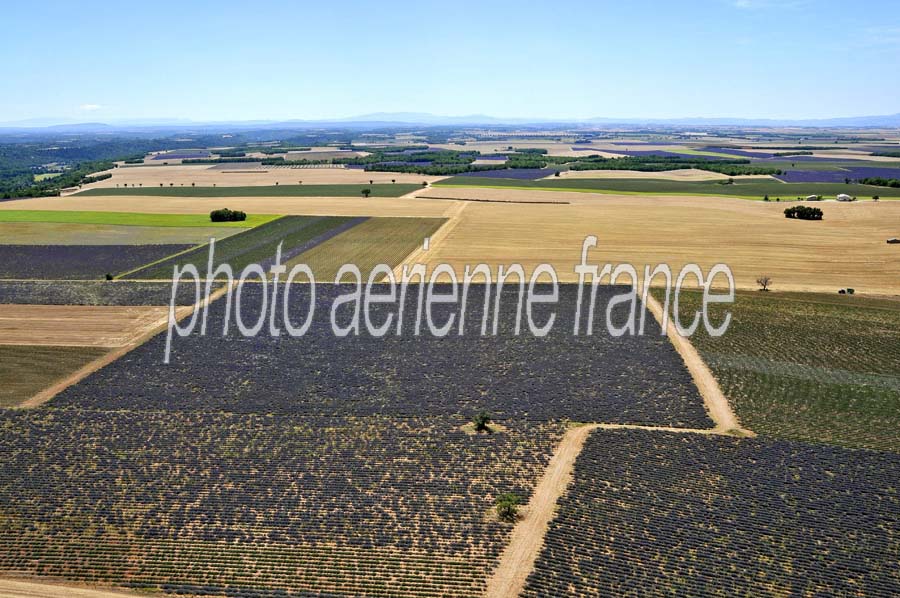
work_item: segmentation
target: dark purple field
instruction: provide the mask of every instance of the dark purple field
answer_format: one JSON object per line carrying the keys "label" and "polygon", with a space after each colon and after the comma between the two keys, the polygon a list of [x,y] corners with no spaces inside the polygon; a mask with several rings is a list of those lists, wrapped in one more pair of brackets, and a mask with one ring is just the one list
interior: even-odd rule
{"label": "dark purple field", "polygon": [[774,157],[774,154],[770,152],[752,152],[733,148],[713,147],[706,147],[702,150],[732,155],[736,157],[742,157],[762,159]]}
{"label": "dark purple field", "polygon": [[379,162],[373,165],[374,166],[384,167],[403,166],[427,166],[432,164],[434,162],[431,160],[417,160],[415,161],[389,161]]}
{"label": "dark purple field", "polygon": [[140,266],[163,258],[191,247],[191,245],[121,245],[73,246],[0,245],[0,279],[102,279],[107,273],[115,275],[129,271]]}
{"label": "dark purple field", "polygon": [[554,173],[554,169],[531,169],[524,168],[520,169],[504,169],[467,172],[456,175],[464,177],[467,176],[483,178],[518,179],[519,180],[535,180],[543,178]]}
{"label": "dark purple field", "polygon": [[630,156],[639,157],[649,156],[664,157],[688,159],[705,160],[719,160],[720,158],[713,156],[692,155],[661,150],[632,150],[617,150],[617,153],[623,153]]}
{"label": "dark purple field", "polygon": [[775,176],[781,181],[791,183],[813,183],[817,182],[830,183],[842,183],[848,178],[854,181],[863,178],[875,177],[900,179],[900,168],[855,167],[857,168],[848,168],[838,171],[819,171],[789,170],[784,174]]}

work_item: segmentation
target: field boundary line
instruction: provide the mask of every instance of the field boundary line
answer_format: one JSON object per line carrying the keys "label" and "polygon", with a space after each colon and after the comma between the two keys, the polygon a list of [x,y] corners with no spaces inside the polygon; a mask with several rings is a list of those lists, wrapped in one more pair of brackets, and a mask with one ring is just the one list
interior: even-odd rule
{"label": "field boundary line", "polygon": [[[14,407],[16,409],[32,409],[42,405],[67,388],[75,384],[94,372],[122,357],[166,329],[168,322],[168,314],[159,319],[147,327],[144,332],[133,339],[130,343],[114,349],[89,363]],[[184,306],[177,308],[175,316],[179,322],[196,311],[203,308],[222,296],[231,289],[233,285],[225,284],[200,302],[191,306]]]}
{"label": "field boundary line", "polygon": [[0,578],[0,598],[120,598],[142,596],[146,596],[146,594],[125,591],[125,590],[85,587],[55,583],[48,581],[37,581],[17,579]]}
{"label": "field boundary line", "polygon": [[[746,436],[756,436],[753,432],[742,427],[717,381],[708,366],[688,339],[678,332],[672,319],[665,314],[662,306],[648,290],[646,294],[646,305],[661,327],[665,320],[665,333],[676,350],[681,357],[703,399],[708,414],[716,425],[715,429],[722,433],[733,431]],[[643,294],[644,289],[641,285],[639,291]]]}
{"label": "field boundary line", "polygon": [[[447,220],[429,239],[429,252],[437,244],[443,241],[458,225],[461,219],[461,214],[469,204],[464,202],[460,202],[455,206],[450,207],[444,214]],[[399,280],[402,277],[404,265],[414,264],[425,256],[427,252],[421,243],[403,259],[393,270],[394,277]]]}
{"label": "field boundary line", "polygon": [[465,202],[496,203],[507,204],[522,204],[545,205],[571,205],[571,202],[565,201],[539,201],[511,200],[497,200],[487,199],[465,198],[442,197],[434,196],[420,196],[416,199],[433,200],[447,200]]}
{"label": "field boundary line", "polygon": [[567,430],[552,456],[544,473],[536,485],[523,516],[515,526],[509,541],[501,555],[499,564],[488,581],[485,597],[490,598],[516,598],[521,592],[543,547],[544,539],[550,523],[555,514],[557,503],[574,478],[574,464],[590,432],[598,428],[599,424],[586,424]]}

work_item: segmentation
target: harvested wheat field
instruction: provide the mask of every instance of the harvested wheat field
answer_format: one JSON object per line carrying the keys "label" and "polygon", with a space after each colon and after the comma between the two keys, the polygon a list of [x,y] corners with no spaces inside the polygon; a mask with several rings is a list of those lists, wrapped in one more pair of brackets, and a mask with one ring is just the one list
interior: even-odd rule
{"label": "harvested wheat field", "polygon": [[[776,290],[811,290],[833,292],[848,286],[865,293],[900,294],[900,248],[884,241],[900,232],[900,202],[844,204],[823,201],[824,221],[816,222],[785,219],[781,204],[708,197],[650,197],[541,192],[541,198],[571,201],[571,205],[528,205],[472,202],[457,218],[448,235],[428,252],[427,261],[432,267],[445,261],[459,268],[483,262],[493,266],[521,262],[527,270],[545,261],[555,266],[562,280],[575,280],[574,266],[579,260],[583,237],[593,234],[600,240],[588,259],[596,264],[628,262],[638,268],[667,262],[676,272],[686,263],[695,262],[706,270],[718,262],[729,264],[740,288],[756,288],[755,279],[762,274],[771,276]],[[525,191],[486,189],[441,189],[441,195],[452,191],[475,197],[489,197],[499,200],[528,199],[536,194]]]}
{"label": "harvested wheat field", "polygon": [[[134,342],[147,332],[166,321],[168,314],[168,307],[126,306],[78,306],[30,305],[0,305],[0,344],[7,345],[53,346],[62,347],[122,347]],[[192,308],[184,307],[178,310],[185,313]]]}
{"label": "harvested wheat field", "polygon": [[166,186],[189,186],[193,183],[197,186],[269,186],[278,183],[282,185],[311,184],[349,184],[390,183],[394,180],[398,183],[411,183],[420,184],[424,181],[433,182],[445,177],[385,172],[368,172],[361,169],[341,168],[293,168],[281,166],[260,166],[254,163],[242,164],[229,163],[227,168],[220,168],[218,164],[121,167],[107,171],[113,177],[85,186],[81,190],[99,188],[114,188],[118,185],[153,187]]}
{"label": "harvested wheat field", "polygon": [[244,211],[250,214],[308,215],[442,217],[451,207],[445,202],[435,202],[408,198],[312,197],[238,197],[216,198],[135,196],[75,196],[40,198],[0,202],[0,210],[59,210],[187,214],[208,214],[211,210],[224,207]]}

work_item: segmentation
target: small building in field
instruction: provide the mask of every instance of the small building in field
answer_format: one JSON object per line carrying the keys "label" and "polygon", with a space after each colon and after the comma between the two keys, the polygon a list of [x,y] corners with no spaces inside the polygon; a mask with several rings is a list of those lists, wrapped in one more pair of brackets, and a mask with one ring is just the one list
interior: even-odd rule
{"label": "small building in field", "polygon": [[854,198],[846,194],[838,194],[837,197],[837,201],[843,201],[847,202],[854,201]]}

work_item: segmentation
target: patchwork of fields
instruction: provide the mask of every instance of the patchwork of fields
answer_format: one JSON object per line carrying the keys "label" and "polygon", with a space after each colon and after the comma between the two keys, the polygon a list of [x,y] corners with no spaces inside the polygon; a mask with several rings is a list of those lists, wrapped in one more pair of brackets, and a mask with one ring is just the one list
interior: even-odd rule
{"label": "patchwork of fields", "polygon": [[[823,222],[786,220],[779,202],[810,194],[900,197],[900,190],[843,183],[843,176],[896,165],[845,148],[787,157],[757,145],[667,140],[651,136],[640,141],[468,141],[465,150],[492,154],[532,149],[530,156],[691,156],[703,165],[667,171],[554,171],[554,167],[505,169],[505,155],[482,156],[475,162],[499,168],[450,178],[312,165],[160,165],[160,161],[211,155],[205,150],[180,150],[110,170],[111,176],[70,195],[0,202],[0,375],[0,576],[190,596],[253,597],[493,596],[498,572],[515,571],[506,596],[807,595],[900,595],[900,498],[900,344],[900,260],[885,239],[900,235],[900,202],[822,203]],[[445,337],[430,334],[428,321],[447,322],[453,308],[444,305],[420,315],[416,285],[398,302],[367,305],[373,326],[390,321],[386,337],[373,337],[365,325],[343,337],[333,335],[330,309],[347,286],[294,284],[273,290],[270,279],[249,282],[209,306],[206,332],[174,337],[171,364],[162,364],[173,268],[191,263],[206,271],[210,237],[215,237],[215,266],[271,265],[279,245],[283,264],[308,264],[320,283],[331,281],[344,262],[358,265],[364,282],[376,264],[466,267],[552,264],[564,282],[574,280],[583,237],[599,236],[591,263],[731,265],[739,286],[753,289],[757,276],[772,275],[774,287],[823,293],[739,292],[734,306],[712,306],[714,322],[733,312],[732,328],[720,339],[700,333],[690,339],[703,360],[681,356],[646,308],[638,309],[648,331],[642,336],[610,336],[605,324],[624,320],[626,306],[604,307],[623,287],[599,287],[594,334],[573,335],[576,286],[562,285],[553,329],[545,338],[516,332],[516,286],[509,283],[495,305],[480,284],[470,289],[465,314]],[[241,336],[236,324],[259,322],[263,307],[279,315],[289,293],[294,326],[315,307],[311,328],[302,336]],[[763,175],[733,178],[700,168],[729,155],[787,170],[784,183]],[[196,287],[187,282],[175,289],[179,317],[196,308]],[[249,212],[247,221],[211,224],[208,211],[222,206]],[[517,517],[501,518],[497,500],[510,493],[522,504]],[[689,290],[681,296],[681,310],[698,308],[701,294]],[[472,418],[483,411],[490,417],[489,431],[477,432]],[[347,324],[352,303],[334,311],[335,322]],[[369,154],[349,149],[319,148],[337,156]],[[497,334],[479,333],[483,321],[489,331],[497,308]],[[533,318],[545,321],[550,311],[538,306]],[[396,160],[397,168],[433,162]]]}

